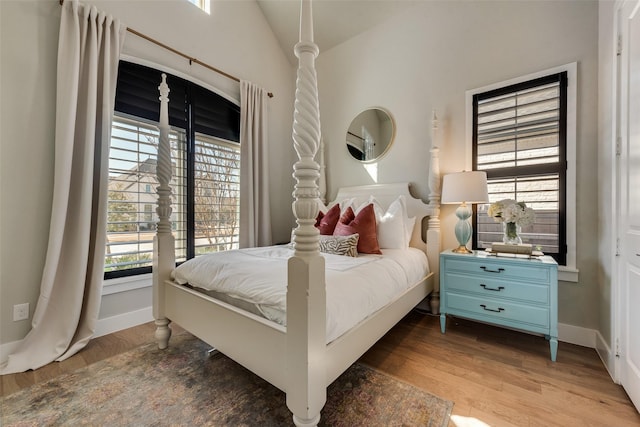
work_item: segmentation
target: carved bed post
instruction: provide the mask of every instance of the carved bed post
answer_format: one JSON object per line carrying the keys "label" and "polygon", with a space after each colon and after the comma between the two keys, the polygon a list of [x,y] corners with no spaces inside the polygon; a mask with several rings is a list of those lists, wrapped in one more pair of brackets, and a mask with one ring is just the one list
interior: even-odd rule
{"label": "carved bed post", "polygon": [[[440,205],[440,189],[441,181],[439,163],[439,151],[437,137],[439,127],[438,118],[434,109],[432,121],[432,145],[430,151],[430,163],[428,180],[430,192],[429,197],[429,205],[434,208],[434,214],[430,216],[428,221],[427,242],[437,242],[436,246],[431,245],[430,248],[435,248],[440,248],[440,221],[439,217]],[[439,264],[435,265],[430,265],[430,269],[434,272],[434,290],[432,294],[430,305],[432,314],[438,314],[440,305],[439,288]],[[429,259],[439,259],[439,253],[429,253]],[[435,249],[430,249],[431,252]]]}
{"label": "carved bed post", "polygon": [[298,426],[315,426],[319,422],[320,412],[326,401],[326,375],[323,355],[326,348],[326,303],[324,258],[319,253],[319,233],[314,225],[319,208],[319,191],[317,182],[321,169],[314,159],[320,143],[320,126],[315,59],[320,51],[313,41],[311,0],[301,0],[300,25],[300,40],[293,49],[299,60],[296,85],[293,131],[293,144],[299,159],[294,165],[294,177],[297,182],[295,186],[293,208],[298,225],[294,233],[295,253],[288,263],[287,318],[287,356],[286,399],[288,408],[292,411],[294,423]]}
{"label": "carved bed post", "polygon": [[175,265],[175,246],[171,228],[170,216],[172,211],[171,204],[171,193],[170,182],[172,173],[171,158],[171,151],[169,137],[168,108],[168,100],[169,89],[166,83],[166,76],[163,72],[161,83],[159,87],[161,104],[160,110],[158,154],[156,172],[159,184],[157,188],[158,204],[156,211],[159,217],[157,225],[157,232],[154,238],[153,278],[153,314],[156,326],[155,337],[161,350],[166,348],[171,334],[169,326],[170,320],[165,317],[164,308],[164,282],[170,279],[171,272]]}
{"label": "carved bed post", "polygon": [[326,175],[325,152],[325,147],[324,138],[320,138],[319,156],[320,175],[318,183],[319,189],[319,197],[321,202],[326,205],[327,200],[326,199]]}

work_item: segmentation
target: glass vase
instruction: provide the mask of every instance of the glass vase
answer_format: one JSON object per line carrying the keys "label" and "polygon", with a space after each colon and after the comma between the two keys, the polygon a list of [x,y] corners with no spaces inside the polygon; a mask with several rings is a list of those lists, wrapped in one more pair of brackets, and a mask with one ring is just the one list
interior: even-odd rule
{"label": "glass vase", "polygon": [[520,236],[521,228],[517,223],[513,222],[503,222],[503,243],[508,244],[521,244],[522,240]]}

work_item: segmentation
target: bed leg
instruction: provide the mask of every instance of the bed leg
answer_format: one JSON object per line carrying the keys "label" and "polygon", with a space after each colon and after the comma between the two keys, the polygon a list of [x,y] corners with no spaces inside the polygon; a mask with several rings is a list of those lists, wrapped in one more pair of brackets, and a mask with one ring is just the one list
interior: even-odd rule
{"label": "bed leg", "polygon": [[294,423],[297,427],[314,427],[318,425],[320,418],[320,414],[317,414],[316,416],[311,419],[302,419],[298,417],[295,415],[293,415],[293,419]]}
{"label": "bed leg", "polygon": [[440,303],[440,299],[439,292],[433,292],[430,301],[431,314],[435,315],[439,314]]}
{"label": "bed leg", "polygon": [[171,320],[164,318],[160,319],[156,319],[155,322],[156,325],[155,338],[158,344],[158,349],[165,349],[168,347],[168,343],[172,332],[171,328],[169,326]]}

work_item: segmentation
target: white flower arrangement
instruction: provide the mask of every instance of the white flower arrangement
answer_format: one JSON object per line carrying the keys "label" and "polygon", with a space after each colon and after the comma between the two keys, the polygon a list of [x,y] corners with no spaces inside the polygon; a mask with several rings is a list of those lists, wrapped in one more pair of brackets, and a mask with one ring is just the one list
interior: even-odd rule
{"label": "white flower arrangement", "polygon": [[526,207],[525,202],[517,202],[511,199],[504,199],[490,205],[487,215],[493,217],[496,222],[508,222],[515,223],[520,226],[526,226],[532,224],[535,219],[535,213],[533,209]]}

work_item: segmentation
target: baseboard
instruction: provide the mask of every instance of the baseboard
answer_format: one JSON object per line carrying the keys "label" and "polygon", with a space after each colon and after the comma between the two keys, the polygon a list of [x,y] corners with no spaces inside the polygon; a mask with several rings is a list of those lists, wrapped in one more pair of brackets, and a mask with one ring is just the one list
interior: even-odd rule
{"label": "baseboard", "polygon": [[615,353],[611,349],[609,345],[604,339],[600,332],[596,330],[565,324],[558,324],[558,337],[559,341],[565,342],[595,349],[610,376],[614,382],[618,383],[615,373],[616,363]]}
{"label": "baseboard", "polygon": [[93,337],[98,337],[152,321],[153,320],[152,307],[151,306],[138,310],[102,319],[98,319],[95,332]]}
{"label": "baseboard", "polygon": [[596,338],[597,330],[585,328],[582,327],[559,323],[558,326],[558,339],[559,341],[591,348],[596,348]]}
{"label": "baseboard", "polygon": [[[142,324],[153,320],[152,307],[146,307],[146,308],[98,320],[96,324],[96,329],[93,338],[105,335]],[[6,362],[10,354],[12,354],[19,345],[22,340],[19,340],[7,343],[0,344],[0,363]]]}
{"label": "baseboard", "polygon": [[619,380],[616,373],[616,357],[615,353],[607,342],[606,342],[598,330],[596,333],[596,345],[595,349],[604,365],[607,371],[614,382],[619,384]]}
{"label": "baseboard", "polygon": [[23,340],[18,340],[16,341],[10,342],[8,343],[0,344],[0,364],[1,364],[5,363],[8,359],[9,355],[13,353],[18,346],[22,341]]}

